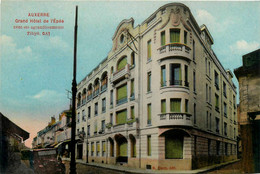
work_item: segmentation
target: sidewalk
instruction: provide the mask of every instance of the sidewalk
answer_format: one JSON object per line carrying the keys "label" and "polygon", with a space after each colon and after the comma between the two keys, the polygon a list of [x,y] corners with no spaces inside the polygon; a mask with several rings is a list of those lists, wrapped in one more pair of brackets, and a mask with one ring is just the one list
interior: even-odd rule
{"label": "sidewalk", "polygon": [[[93,174],[97,174],[95,173],[102,174],[100,173],[109,174],[121,174],[126,173],[147,174],[152,174],[165,173],[170,174],[174,173],[183,174],[204,173],[208,173],[210,172],[217,173],[221,173],[220,167],[221,168],[231,164],[238,162],[240,160],[236,160],[229,162],[223,163],[205,167],[200,169],[192,170],[150,170],[135,168],[127,167],[118,165],[114,165],[98,163],[92,163],[92,162],[87,164],[84,161],[80,160],[76,160],[77,166],[77,174],[87,174],[85,173]],[[64,163],[65,161],[66,169],[66,173],[69,173],[70,164],[69,163],[70,159],[63,159]],[[220,170],[219,172],[215,170]],[[230,172],[231,171],[227,172],[230,173]]]}

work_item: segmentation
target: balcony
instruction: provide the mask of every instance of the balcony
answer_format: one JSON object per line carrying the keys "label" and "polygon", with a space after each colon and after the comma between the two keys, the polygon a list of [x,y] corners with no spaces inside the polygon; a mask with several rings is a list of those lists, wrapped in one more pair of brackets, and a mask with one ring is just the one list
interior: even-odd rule
{"label": "balcony", "polygon": [[177,85],[182,86],[182,80],[173,80],[171,81],[170,79],[170,85]]}
{"label": "balcony", "polygon": [[158,123],[158,126],[165,126],[169,125],[180,126],[192,126],[191,115],[192,114],[184,113],[165,113],[163,114],[159,114],[160,119]]}
{"label": "balcony", "polygon": [[112,123],[107,123],[106,126],[106,131],[109,132],[116,132],[120,131],[131,130],[136,128],[136,119],[130,119],[132,120],[128,120],[126,123],[122,124],[112,125]]}
{"label": "balcony", "polygon": [[119,105],[123,104],[127,102],[127,97],[123,97],[125,98],[119,99],[115,102],[117,103],[115,104]]}
{"label": "balcony", "polygon": [[99,92],[99,87],[98,89],[94,91],[93,96],[93,98],[97,96],[98,96]]}
{"label": "balcony", "polygon": [[91,94],[87,96],[87,101],[91,100],[92,98],[92,94]]}
{"label": "balcony", "polygon": [[172,44],[168,44],[163,46],[158,49],[159,59],[162,59],[167,57],[176,56],[188,58],[189,60],[193,60],[191,58],[191,48],[186,45],[179,43],[170,43]]}
{"label": "balcony", "polygon": [[114,83],[118,81],[123,79],[128,78],[128,77],[130,74],[129,68],[129,64],[125,64],[127,65],[122,69],[114,73],[113,74],[111,78],[111,82]]}
{"label": "balcony", "polygon": [[105,84],[101,86],[101,92],[102,94],[105,90],[106,92],[107,86],[107,84]]}

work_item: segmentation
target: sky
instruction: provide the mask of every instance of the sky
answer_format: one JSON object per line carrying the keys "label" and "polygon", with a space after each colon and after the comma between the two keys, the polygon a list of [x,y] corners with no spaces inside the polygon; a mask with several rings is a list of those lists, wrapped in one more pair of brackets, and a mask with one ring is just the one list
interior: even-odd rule
{"label": "sky", "polygon": [[[161,6],[171,1],[81,1],[77,2],[73,1],[59,1],[55,2],[45,1],[1,1],[1,28],[0,43],[1,47],[0,72],[0,111],[12,121],[30,133],[30,138],[24,142],[29,147],[31,146],[32,138],[36,136],[37,132],[47,126],[51,116],[55,116],[58,120],[58,115],[64,110],[69,108],[70,101],[66,90],[71,90],[73,59],[73,53],[75,13],[75,6],[79,5],[78,22],[77,73],[77,81],[78,83],[107,56],[112,47],[112,37],[119,23],[124,19],[128,19],[132,17],[135,21],[134,26],[140,24]],[[184,1],[183,3],[189,7],[199,26],[205,24],[208,28],[214,40],[213,49],[224,68],[232,70],[242,65],[242,55],[246,54],[260,48],[260,2],[256,1],[246,2],[243,1],[235,2],[230,1],[226,2]],[[14,26],[38,26],[43,24],[36,24],[16,23],[16,19],[20,20],[27,19],[48,19],[49,23],[44,24],[48,26],[63,26],[63,29],[47,29],[43,30],[21,29],[14,29]],[[43,35],[27,35],[27,31],[51,32],[49,36]],[[28,13],[49,13],[49,17],[28,17]],[[57,20],[62,19],[65,23],[50,23],[50,20],[55,18]],[[238,82],[234,76],[234,83],[238,88]]]}

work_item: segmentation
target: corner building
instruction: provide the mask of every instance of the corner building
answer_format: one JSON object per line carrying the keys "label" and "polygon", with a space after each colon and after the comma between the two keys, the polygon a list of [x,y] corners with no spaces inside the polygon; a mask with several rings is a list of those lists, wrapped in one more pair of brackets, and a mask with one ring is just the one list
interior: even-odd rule
{"label": "corner building", "polygon": [[233,72],[224,69],[211,48],[213,39],[205,25],[199,27],[188,7],[180,3],[170,3],[161,7],[141,24],[134,28],[134,19],[123,20],[118,26],[112,38],[113,46],[107,57],[89,74],[77,85],[77,134],[76,157],[85,161],[105,163],[112,164],[119,164],[132,167],[159,170],[188,170],[236,159],[237,147],[237,133],[236,88],[232,82]]}

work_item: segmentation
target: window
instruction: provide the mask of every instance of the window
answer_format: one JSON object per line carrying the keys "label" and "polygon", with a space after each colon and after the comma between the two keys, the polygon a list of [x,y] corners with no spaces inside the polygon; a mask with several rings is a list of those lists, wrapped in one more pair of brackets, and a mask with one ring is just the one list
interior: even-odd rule
{"label": "window", "polygon": [[220,155],[220,142],[218,141],[216,141],[216,154],[219,155]]}
{"label": "window", "polygon": [[113,124],[113,114],[111,112],[110,117],[110,123]]}
{"label": "window", "polygon": [[224,135],[227,136],[227,124],[228,123],[224,122]]}
{"label": "window", "polygon": [[219,88],[219,76],[217,72],[215,70],[215,84],[217,91]]}
{"label": "window", "polygon": [[152,120],[151,115],[151,103],[147,105],[147,124],[150,125],[151,123],[151,118]]}
{"label": "window", "polygon": [[212,119],[211,121],[212,117],[211,119],[211,114],[210,112],[209,121],[209,126],[211,131],[211,125]]}
{"label": "window", "polygon": [[209,85],[209,103],[211,103],[211,87]]}
{"label": "window", "polygon": [[100,143],[98,142],[96,142],[96,156],[99,156],[100,154]]}
{"label": "window", "polygon": [[185,65],[185,86],[188,87],[189,87],[188,76],[188,67],[189,66]]}
{"label": "window", "polygon": [[226,84],[227,83],[223,82],[223,93],[224,97],[227,97],[226,92]]}
{"label": "window", "polygon": [[88,120],[91,116],[91,106],[89,106],[88,109]]}
{"label": "window", "polygon": [[165,44],[165,31],[162,31],[161,34],[161,46],[164,46]]}
{"label": "window", "polygon": [[102,101],[102,111],[103,113],[106,112],[106,98],[103,98]]}
{"label": "window", "polygon": [[208,84],[206,84],[206,101],[208,101]]}
{"label": "window", "polygon": [[127,109],[120,111],[116,113],[116,124],[125,124],[126,123],[127,115]]}
{"label": "window", "polygon": [[206,126],[208,129],[208,119],[209,121],[208,116],[208,110],[206,113]]}
{"label": "window", "polygon": [[113,90],[111,90],[110,93],[110,106],[114,107],[113,106]]}
{"label": "window", "polygon": [[173,112],[181,112],[181,99],[170,99],[170,111]]}
{"label": "window", "polygon": [[208,67],[209,73],[208,73],[210,77],[211,73],[210,62],[209,60],[208,65]]}
{"label": "window", "polygon": [[131,82],[131,89],[130,94],[131,92],[130,97],[132,99],[134,99],[135,92],[134,85],[134,79],[132,79]]}
{"label": "window", "polygon": [[197,156],[197,137],[198,136],[194,135],[194,155]]}
{"label": "window", "polygon": [[180,64],[170,64],[170,85],[182,85],[181,74],[181,68]]}
{"label": "window", "polygon": [[162,100],[161,101],[161,112],[162,114],[166,113],[166,100],[164,99]]}
{"label": "window", "polygon": [[119,105],[127,102],[127,84],[124,85],[117,88],[117,105]]}
{"label": "window", "polygon": [[233,95],[233,101],[234,109],[236,109],[236,103],[235,98],[236,100],[235,95]]}
{"label": "window", "polygon": [[196,124],[196,104],[194,102],[193,112],[194,110],[194,124]]}
{"label": "window", "polygon": [[166,69],[164,64],[162,67],[161,65],[161,87],[167,86],[166,85]]}
{"label": "window", "polygon": [[97,121],[95,121],[94,126],[94,135],[98,134],[97,133],[98,128],[97,123]]}
{"label": "window", "polygon": [[219,133],[219,118],[216,117],[215,120],[216,118],[216,132]]}
{"label": "window", "polygon": [[147,138],[147,156],[151,156],[151,135],[148,135]]}
{"label": "window", "polygon": [[174,135],[174,136],[170,134],[167,134],[165,137],[165,158],[168,159],[182,159],[183,157],[183,136],[179,135]]}
{"label": "window", "polygon": [[147,92],[150,92],[151,90],[151,72],[148,72],[147,75]]}
{"label": "window", "polygon": [[151,47],[151,41],[150,39],[147,43],[147,60],[149,61],[151,58],[151,50],[152,52]]}
{"label": "window", "polygon": [[135,64],[135,53],[133,51],[131,54],[131,65],[134,66]]}
{"label": "window", "polygon": [[207,58],[205,58],[205,69],[206,75],[208,71],[207,70],[207,66],[208,62],[207,64]]}
{"label": "window", "polygon": [[112,75],[114,73],[114,69],[112,65],[111,69],[110,73],[111,72]]}
{"label": "window", "polygon": [[94,142],[92,142],[91,145],[91,156],[94,156]]}
{"label": "window", "polygon": [[187,44],[187,33],[188,32],[184,31],[184,44]]}
{"label": "window", "polygon": [[180,41],[180,29],[170,29],[170,43],[179,43]]}
{"label": "window", "polygon": [[131,106],[131,119],[134,119],[135,117],[135,113],[134,106]]}
{"label": "window", "polygon": [[196,92],[196,75],[194,70],[193,75],[193,91]]}
{"label": "window", "polygon": [[125,56],[119,60],[117,64],[117,71],[119,71],[125,68],[125,67],[127,63],[127,57]]}
{"label": "window", "polygon": [[102,141],[102,155],[104,158],[106,151],[106,142],[104,141]]}
{"label": "window", "polygon": [[193,61],[195,61],[195,41],[193,39]]}
{"label": "window", "polygon": [[208,155],[211,155],[211,141],[212,140],[208,139]]}
{"label": "window", "polygon": [[234,128],[234,139],[236,139],[236,128]]}
{"label": "window", "polygon": [[85,110],[82,110],[82,121],[86,121],[86,115]]}
{"label": "window", "polygon": [[78,112],[77,124],[78,123],[80,122],[80,113]]}
{"label": "window", "polygon": [[95,116],[99,115],[98,114],[98,103],[99,102],[95,103]]}
{"label": "window", "polygon": [[87,128],[87,135],[90,136],[90,125],[88,125]]}
{"label": "window", "polygon": [[225,143],[225,155],[228,155],[228,143]]}
{"label": "window", "polygon": [[216,111],[220,112],[219,111],[219,97],[216,93],[215,96],[215,107]]}
{"label": "window", "polygon": [[188,109],[188,99],[185,99],[185,112],[188,113],[189,112]]}
{"label": "window", "polygon": [[227,105],[224,101],[224,116],[227,117]]}
{"label": "window", "polygon": [[77,135],[79,135],[79,129],[77,129]]}
{"label": "window", "polygon": [[105,130],[105,120],[102,120],[101,123],[101,129],[103,133]]}

